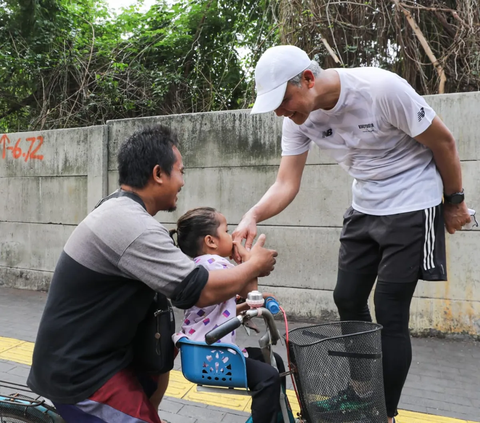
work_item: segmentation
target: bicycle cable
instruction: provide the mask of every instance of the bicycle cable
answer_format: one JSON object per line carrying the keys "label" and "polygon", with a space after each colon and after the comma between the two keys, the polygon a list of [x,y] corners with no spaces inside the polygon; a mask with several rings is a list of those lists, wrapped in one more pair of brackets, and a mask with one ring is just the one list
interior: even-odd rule
{"label": "bicycle cable", "polygon": [[294,372],[292,369],[291,364],[289,346],[289,334],[288,323],[286,313],[284,309],[280,306],[279,307],[283,314],[284,318],[286,334],[285,340],[286,340],[287,357],[288,365],[292,382],[293,387],[296,395],[299,407],[300,407],[301,404],[300,399],[296,385],[293,374]]}

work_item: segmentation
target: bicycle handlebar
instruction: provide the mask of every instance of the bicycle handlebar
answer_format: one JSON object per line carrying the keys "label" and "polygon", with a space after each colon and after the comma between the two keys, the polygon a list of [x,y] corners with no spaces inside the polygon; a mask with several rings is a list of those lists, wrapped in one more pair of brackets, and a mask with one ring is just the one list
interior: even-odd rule
{"label": "bicycle handlebar", "polygon": [[244,323],[244,320],[249,320],[254,317],[258,317],[262,316],[268,329],[270,332],[270,341],[274,346],[280,338],[280,335],[274,321],[273,315],[271,313],[268,309],[261,307],[260,308],[250,309],[235,317],[234,317],[220,325],[216,328],[208,332],[205,336],[205,341],[209,346],[222,338],[237,328]]}
{"label": "bicycle handlebar", "polygon": [[223,323],[216,328],[208,332],[205,336],[205,342],[209,345],[214,343],[228,334],[240,326],[243,322],[243,316],[239,315]]}

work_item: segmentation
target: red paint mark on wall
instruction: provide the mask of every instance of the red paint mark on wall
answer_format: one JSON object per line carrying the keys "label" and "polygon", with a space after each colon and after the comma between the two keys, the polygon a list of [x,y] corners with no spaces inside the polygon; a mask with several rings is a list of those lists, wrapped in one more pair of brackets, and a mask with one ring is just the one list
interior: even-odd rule
{"label": "red paint mark on wall", "polygon": [[[32,137],[26,138],[24,142],[21,142],[23,138],[19,138],[14,144],[5,133],[0,139],[0,147],[2,150],[2,159],[6,159],[10,151],[12,159],[22,159],[26,162],[29,160],[43,160],[44,156],[38,153],[42,145],[44,140],[42,136]],[[25,142],[29,143],[30,145],[25,146]]]}

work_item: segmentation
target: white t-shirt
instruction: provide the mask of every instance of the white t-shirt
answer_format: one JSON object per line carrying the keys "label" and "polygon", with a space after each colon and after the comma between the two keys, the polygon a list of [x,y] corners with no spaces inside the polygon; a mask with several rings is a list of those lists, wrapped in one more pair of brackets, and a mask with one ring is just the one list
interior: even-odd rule
{"label": "white t-shirt", "polygon": [[413,139],[428,128],[435,116],[435,112],[415,90],[403,79],[394,73],[377,68],[363,67],[348,69],[334,69],[340,76],[341,88],[339,100],[332,110],[314,110],[304,124],[298,125],[288,118],[283,118],[282,155],[299,155],[310,149],[312,142],[316,144],[336,161],[354,178],[352,189],[353,198],[352,207],[358,211],[373,215],[388,215],[419,210],[438,205],[442,201],[443,183],[434,163],[432,151]]}

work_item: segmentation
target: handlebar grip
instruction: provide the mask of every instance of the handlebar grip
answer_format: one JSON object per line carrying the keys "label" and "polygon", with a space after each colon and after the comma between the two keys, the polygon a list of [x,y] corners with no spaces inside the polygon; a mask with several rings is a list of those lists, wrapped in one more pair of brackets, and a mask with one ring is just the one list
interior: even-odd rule
{"label": "handlebar grip", "polygon": [[216,328],[208,332],[205,336],[205,342],[209,345],[214,343],[237,328],[242,324],[242,316],[237,316],[225,322]]}

